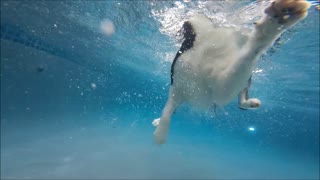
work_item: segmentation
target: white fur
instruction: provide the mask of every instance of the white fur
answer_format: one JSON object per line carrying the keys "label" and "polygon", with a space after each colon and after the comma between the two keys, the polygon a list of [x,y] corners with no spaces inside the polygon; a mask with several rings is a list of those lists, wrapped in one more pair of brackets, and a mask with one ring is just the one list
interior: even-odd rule
{"label": "white fur", "polygon": [[[257,98],[247,99],[244,98],[244,89],[255,65],[257,59],[274,41],[282,32],[302,19],[306,16],[306,12],[302,11],[309,7],[304,0],[276,0],[274,4],[266,9],[267,15],[258,23],[256,23],[255,28],[249,37],[246,37],[229,29],[215,28],[209,19],[203,15],[197,15],[189,21],[192,25],[196,34],[196,38],[192,48],[186,51],[180,56],[175,65],[174,82],[170,88],[168,100],[164,108],[160,119],[153,120],[153,124],[156,128],[154,135],[154,141],[159,144],[164,143],[168,133],[171,115],[178,106],[182,103],[187,102],[196,107],[208,108],[214,104],[218,106],[222,106],[228,103],[232,100],[239,94],[239,107],[246,109],[260,106],[261,102]],[[289,16],[282,14],[282,9],[288,6],[292,6],[299,7],[301,11]],[[285,23],[279,25],[279,19],[270,17],[270,15],[274,16],[276,13]],[[305,6],[304,9],[299,6]]]}

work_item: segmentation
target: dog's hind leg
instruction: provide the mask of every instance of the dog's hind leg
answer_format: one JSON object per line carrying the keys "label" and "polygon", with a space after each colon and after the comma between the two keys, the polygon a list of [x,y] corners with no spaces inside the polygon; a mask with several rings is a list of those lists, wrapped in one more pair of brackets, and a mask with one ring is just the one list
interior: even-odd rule
{"label": "dog's hind leg", "polygon": [[247,86],[239,93],[238,98],[238,107],[243,110],[246,110],[251,108],[255,108],[259,107],[261,103],[259,99],[255,98],[251,98],[249,99],[248,93],[250,85],[251,85],[251,81],[252,75],[248,80]]}
{"label": "dog's hind leg", "polygon": [[169,97],[167,102],[162,112],[162,114],[160,118],[156,119],[151,123],[155,126],[156,126],[156,129],[153,134],[153,138],[155,142],[155,143],[160,144],[166,143],[165,142],[168,132],[170,123],[170,119],[172,114],[180,103],[175,99],[177,99],[173,93],[172,94],[172,90],[170,90]]}

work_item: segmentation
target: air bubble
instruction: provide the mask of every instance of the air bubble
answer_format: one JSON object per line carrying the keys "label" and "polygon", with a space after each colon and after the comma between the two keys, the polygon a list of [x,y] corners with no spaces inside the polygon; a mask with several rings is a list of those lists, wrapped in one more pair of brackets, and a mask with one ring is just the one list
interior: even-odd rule
{"label": "air bubble", "polygon": [[91,87],[92,89],[96,89],[96,84],[95,83],[91,83]]}
{"label": "air bubble", "polygon": [[102,32],[104,34],[108,36],[110,36],[115,32],[115,28],[113,23],[112,21],[108,19],[104,19],[100,24],[100,29]]}

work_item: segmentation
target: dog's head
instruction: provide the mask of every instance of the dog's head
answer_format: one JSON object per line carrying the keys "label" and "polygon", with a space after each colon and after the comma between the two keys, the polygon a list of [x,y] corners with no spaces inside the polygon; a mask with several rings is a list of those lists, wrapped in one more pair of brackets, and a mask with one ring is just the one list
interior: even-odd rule
{"label": "dog's head", "polygon": [[282,25],[287,27],[291,26],[301,20],[307,16],[307,12],[310,6],[310,3],[305,0],[274,0],[269,7],[265,9],[265,13],[272,18],[273,18],[277,19],[278,23]]}

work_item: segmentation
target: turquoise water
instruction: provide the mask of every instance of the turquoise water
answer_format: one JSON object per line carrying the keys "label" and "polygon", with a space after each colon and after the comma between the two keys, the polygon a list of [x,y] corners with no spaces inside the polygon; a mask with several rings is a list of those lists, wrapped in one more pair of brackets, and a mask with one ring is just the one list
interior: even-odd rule
{"label": "turquoise water", "polygon": [[235,100],[215,114],[196,112],[186,105],[178,109],[173,116],[167,143],[161,146],[155,145],[152,140],[153,127],[150,122],[159,116],[166,100],[170,81],[170,65],[182,39],[178,33],[181,23],[195,11],[200,11],[208,15],[216,24],[238,28],[244,32],[250,28],[250,22],[260,15],[264,6],[250,1],[90,1],[1,1],[1,179],[19,179],[23,178],[58,179],[82,178],[87,179],[266,179],[319,179],[319,12],[313,5],[310,9],[308,17],[283,35],[280,39],[281,43],[274,46],[261,58],[255,70],[250,94],[263,102],[258,110],[240,111]]}

